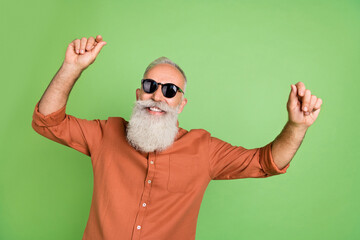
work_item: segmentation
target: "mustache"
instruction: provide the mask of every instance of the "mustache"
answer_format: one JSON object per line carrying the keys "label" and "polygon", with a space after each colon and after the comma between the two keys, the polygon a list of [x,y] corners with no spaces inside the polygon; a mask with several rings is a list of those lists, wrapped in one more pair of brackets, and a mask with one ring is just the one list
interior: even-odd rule
{"label": "mustache", "polygon": [[174,108],[175,107],[170,107],[167,103],[163,102],[157,102],[151,99],[147,99],[149,100],[137,100],[136,103],[137,106],[143,108],[156,107],[160,109],[165,112],[176,113],[177,113],[178,109],[179,109],[180,105]]}

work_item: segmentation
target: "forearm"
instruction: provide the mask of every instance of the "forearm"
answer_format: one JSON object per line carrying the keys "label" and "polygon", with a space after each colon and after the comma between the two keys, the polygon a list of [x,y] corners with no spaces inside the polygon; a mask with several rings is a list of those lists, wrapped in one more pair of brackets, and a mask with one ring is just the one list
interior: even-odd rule
{"label": "forearm", "polygon": [[277,136],[272,145],[272,153],[273,159],[275,163],[278,167],[280,169],[284,168],[291,160],[294,156],[300,146],[305,135],[308,127],[300,126],[296,125],[289,122],[287,122],[281,133]]}
{"label": "forearm", "polygon": [[63,64],[53,78],[43,95],[39,103],[39,112],[45,116],[51,113],[56,111],[61,108],[66,104],[70,92],[76,81],[80,76],[82,71],[79,69],[70,65]]}

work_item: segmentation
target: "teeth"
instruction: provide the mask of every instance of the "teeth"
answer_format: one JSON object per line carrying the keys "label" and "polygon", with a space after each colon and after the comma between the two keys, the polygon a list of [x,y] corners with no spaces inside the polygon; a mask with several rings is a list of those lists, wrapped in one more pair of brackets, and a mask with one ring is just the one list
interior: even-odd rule
{"label": "teeth", "polygon": [[156,112],[162,112],[162,110],[158,108],[154,107],[150,107],[150,110]]}

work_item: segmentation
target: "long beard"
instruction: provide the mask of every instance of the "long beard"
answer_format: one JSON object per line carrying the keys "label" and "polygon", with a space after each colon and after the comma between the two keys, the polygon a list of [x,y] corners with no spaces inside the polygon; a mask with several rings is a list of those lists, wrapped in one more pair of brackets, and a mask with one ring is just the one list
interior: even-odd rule
{"label": "long beard", "polygon": [[[172,108],[163,102],[156,102],[150,99],[151,100],[140,101],[136,101],[131,118],[127,127],[127,141],[136,149],[143,152],[147,152],[162,151],[172,145],[178,132],[177,122],[179,106]],[[149,113],[147,109],[149,107],[156,107],[166,112],[165,114],[159,115],[153,115]]]}

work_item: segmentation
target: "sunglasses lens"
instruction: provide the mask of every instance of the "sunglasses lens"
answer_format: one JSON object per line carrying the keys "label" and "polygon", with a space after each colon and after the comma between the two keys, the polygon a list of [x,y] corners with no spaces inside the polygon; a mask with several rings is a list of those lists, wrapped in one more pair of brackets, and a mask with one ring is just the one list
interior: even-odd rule
{"label": "sunglasses lens", "polygon": [[178,89],[177,88],[174,84],[164,84],[162,87],[162,91],[164,96],[168,98],[171,98],[175,96],[177,92]]}
{"label": "sunglasses lens", "polygon": [[143,90],[147,93],[152,93],[156,91],[158,85],[157,84],[155,81],[146,79],[146,80],[143,81]]}
{"label": "sunglasses lens", "polygon": [[163,94],[166,98],[170,98],[174,97],[179,89],[180,88],[171,83],[162,84],[155,81],[151,79],[146,79],[142,80],[142,87],[145,93],[153,93],[157,90],[159,85],[163,86],[161,88]]}

